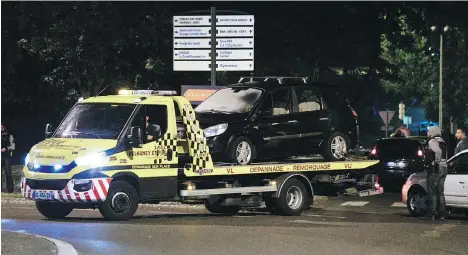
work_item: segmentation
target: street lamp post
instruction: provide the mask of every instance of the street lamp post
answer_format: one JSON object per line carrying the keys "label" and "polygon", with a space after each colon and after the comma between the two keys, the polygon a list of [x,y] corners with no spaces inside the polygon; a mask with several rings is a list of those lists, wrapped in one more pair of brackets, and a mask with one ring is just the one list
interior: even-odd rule
{"label": "street lamp post", "polygon": [[[444,30],[439,31],[440,39],[440,45],[439,51],[440,55],[439,66],[439,126],[442,130],[443,128],[443,33],[448,31],[449,28],[450,27],[446,26],[442,29]],[[432,26],[430,30],[435,31],[437,30],[437,26]]]}

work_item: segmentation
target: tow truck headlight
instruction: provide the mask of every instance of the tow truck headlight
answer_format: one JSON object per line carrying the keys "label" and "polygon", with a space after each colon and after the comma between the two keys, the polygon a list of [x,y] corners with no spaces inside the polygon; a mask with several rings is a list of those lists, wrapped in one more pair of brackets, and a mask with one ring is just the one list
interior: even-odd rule
{"label": "tow truck headlight", "polygon": [[99,153],[95,153],[76,158],[75,161],[75,163],[79,166],[99,167],[101,167],[106,164],[106,154],[103,152]]}
{"label": "tow truck headlight", "polygon": [[209,127],[205,129],[204,130],[205,137],[211,137],[223,134],[226,130],[228,126],[227,122],[213,126]]}
{"label": "tow truck headlight", "polygon": [[25,165],[27,165],[31,162],[30,161],[29,153],[28,153],[25,158]]}

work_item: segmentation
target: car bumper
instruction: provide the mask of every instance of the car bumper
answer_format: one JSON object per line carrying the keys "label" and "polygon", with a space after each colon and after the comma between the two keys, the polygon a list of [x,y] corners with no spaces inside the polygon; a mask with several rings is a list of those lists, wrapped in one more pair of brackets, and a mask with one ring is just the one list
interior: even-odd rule
{"label": "car bumper", "polygon": [[50,201],[70,203],[99,203],[105,201],[112,178],[75,179],[72,179],[68,181],[60,180],[41,180],[27,179],[23,177],[21,181],[21,191],[24,198],[36,201]]}
{"label": "car bumper", "polygon": [[407,204],[408,194],[409,189],[410,189],[413,184],[411,183],[405,183],[402,187],[402,202],[403,204]]}
{"label": "car bumper", "polygon": [[228,145],[227,145],[229,140],[229,136],[228,136],[224,134],[221,135],[212,137],[208,137],[207,139],[207,143],[210,150],[210,153],[215,154],[224,154],[225,151]]}

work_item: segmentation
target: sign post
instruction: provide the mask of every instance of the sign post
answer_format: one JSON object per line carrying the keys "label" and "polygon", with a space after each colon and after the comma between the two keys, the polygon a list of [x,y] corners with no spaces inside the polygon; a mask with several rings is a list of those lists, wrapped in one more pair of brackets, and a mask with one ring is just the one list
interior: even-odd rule
{"label": "sign post", "polygon": [[213,87],[216,83],[216,71],[254,71],[254,15],[218,15],[216,14],[223,11],[217,11],[215,7],[211,7],[210,15],[173,16],[173,71],[211,71],[211,84]]}
{"label": "sign post", "polygon": [[388,127],[388,125],[393,117],[395,112],[393,111],[385,110],[387,111],[380,111],[379,114],[381,118],[385,125],[386,138],[388,138],[389,125]]}
{"label": "sign post", "polygon": [[217,68],[216,59],[216,35],[215,31],[217,31],[216,28],[216,20],[217,22],[216,15],[216,9],[215,7],[211,7],[211,66],[211,86],[215,86],[216,84],[216,66]]}

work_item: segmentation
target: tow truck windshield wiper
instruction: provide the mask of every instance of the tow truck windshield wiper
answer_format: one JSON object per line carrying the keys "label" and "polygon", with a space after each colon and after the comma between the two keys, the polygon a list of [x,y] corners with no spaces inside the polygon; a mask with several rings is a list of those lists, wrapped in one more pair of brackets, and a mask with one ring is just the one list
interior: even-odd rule
{"label": "tow truck windshield wiper", "polygon": [[100,136],[94,133],[90,133],[84,132],[72,131],[74,132],[70,132],[70,135],[73,139],[73,135],[74,136],[81,134],[87,135],[94,136],[99,139],[103,139]]}

